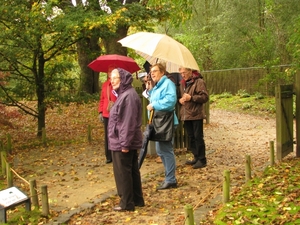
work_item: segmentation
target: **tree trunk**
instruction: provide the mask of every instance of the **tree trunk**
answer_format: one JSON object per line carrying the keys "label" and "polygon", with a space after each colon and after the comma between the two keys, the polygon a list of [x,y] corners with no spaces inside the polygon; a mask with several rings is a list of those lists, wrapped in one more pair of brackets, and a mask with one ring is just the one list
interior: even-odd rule
{"label": "tree trunk", "polygon": [[[90,94],[99,93],[99,73],[94,71],[87,66],[92,60],[101,55],[100,47],[98,42],[99,40],[99,36],[91,38],[86,38],[77,43],[78,59],[79,64],[81,69],[81,76],[79,92],[85,92]],[[127,35],[128,27],[119,27],[116,32],[114,36],[107,37],[102,39],[106,54],[114,54],[127,55],[127,48],[122,47],[117,41],[121,39]]]}
{"label": "tree trunk", "polygon": [[114,54],[127,55],[127,48],[122,46],[121,44],[116,41],[118,41],[123,38],[127,36],[128,27],[121,26],[120,28],[119,26],[115,34],[116,35],[102,40],[107,54]]}
{"label": "tree trunk", "polygon": [[41,52],[40,55],[38,57],[38,69],[36,75],[37,76],[36,83],[36,90],[38,102],[37,104],[38,114],[38,125],[37,136],[40,137],[42,136],[42,128],[45,128],[45,116],[46,108],[44,100],[45,102],[45,76],[44,69],[45,61],[44,56]]}
{"label": "tree trunk", "polygon": [[81,69],[80,78],[80,82],[79,93],[83,92],[91,94],[98,93],[99,93],[99,73],[94,71],[88,67],[88,64],[96,58],[101,55],[101,51],[98,43],[99,39],[99,37],[93,37],[91,38],[85,38],[78,42],[77,44],[78,62]]}

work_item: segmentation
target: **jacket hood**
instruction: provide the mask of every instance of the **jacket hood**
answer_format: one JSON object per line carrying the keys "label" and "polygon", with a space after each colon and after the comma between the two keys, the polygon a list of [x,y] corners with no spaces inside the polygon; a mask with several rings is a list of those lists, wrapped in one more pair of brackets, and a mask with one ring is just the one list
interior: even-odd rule
{"label": "jacket hood", "polygon": [[118,71],[120,76],[120,85],[118,89],[115,91],[119,94],[123,93],[127,89],[132,87],[133,78],[131,73],[126,70],[125,70],[121,68],[117,68]]}

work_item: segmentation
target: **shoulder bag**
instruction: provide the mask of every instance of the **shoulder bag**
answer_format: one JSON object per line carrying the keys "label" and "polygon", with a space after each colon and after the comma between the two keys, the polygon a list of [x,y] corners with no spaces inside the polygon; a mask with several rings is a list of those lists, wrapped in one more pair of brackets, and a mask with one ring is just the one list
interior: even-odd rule
{"label": "shoulder bag", "polygon": [[153,141],[171,141],[173,137],[174,127],[174,111],[167,112],[165,111],[154,111],[153,115],[152,122],[151,126],[153,126],[152,132],[151,132],[149,141],[150,140]]}

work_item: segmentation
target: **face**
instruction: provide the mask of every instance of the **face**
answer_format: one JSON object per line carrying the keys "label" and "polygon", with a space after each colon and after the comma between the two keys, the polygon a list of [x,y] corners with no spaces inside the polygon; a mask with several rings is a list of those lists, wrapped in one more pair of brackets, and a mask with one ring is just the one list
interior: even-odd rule
{"label": "face", "polygon": [[188,80],[188,79],[192,78],[192,70],[184,68],[181,68],[180,67],[179,72],[184,80]]}
{"label": "face", "polygon": [[115,67],[109,67],[108,70],[107,75],[110,80],[111,77],[111,73],[114,68]]}
{"label": "face", "polygon": [[118,89],[120,85],[121,82],[120,79],[119,71],[117,69],[113,69],[115,70],[112,70],[111,75],[111,82],[113,89],[114,90]]}
{"label": "face", "polygon": [[164,73],[160,71],[158,66],[153,66],[155,67],[152,67],[150,72],[151,74],[152,80],[156,83],[159,81],[164,74]]}

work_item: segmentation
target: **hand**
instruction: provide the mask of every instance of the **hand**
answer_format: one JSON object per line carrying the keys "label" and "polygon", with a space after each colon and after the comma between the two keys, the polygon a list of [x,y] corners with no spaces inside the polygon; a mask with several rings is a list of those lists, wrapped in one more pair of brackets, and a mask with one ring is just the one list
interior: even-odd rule
{"label": "hand", "polygon": [[99,116],[98,117],[100,122],[104,122],[104,120],[102,114],[103,113],[99,113]]}
{"label": "hand", "polygon": [[190,101],[191,99],[191,95],[187,94],[188,93],[184,93],[182,97],[184,100],[185,101]]}
{"label": "hand", "polygon": [[121,151],[124,153],[128,153],[130,151],[127,149],[122,149]]}
{"label": "hand", "polygon": [[147,90],[151,90],[153,88],[153,84],[152,81],[146,81],[146,88]]}
{"label": "hand", "polygon": [[151,111],[152,109],[153,111],[153,106],[150,104],[146,106],[147,110]]}

